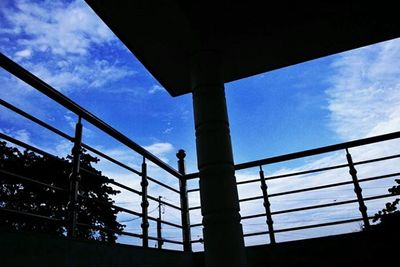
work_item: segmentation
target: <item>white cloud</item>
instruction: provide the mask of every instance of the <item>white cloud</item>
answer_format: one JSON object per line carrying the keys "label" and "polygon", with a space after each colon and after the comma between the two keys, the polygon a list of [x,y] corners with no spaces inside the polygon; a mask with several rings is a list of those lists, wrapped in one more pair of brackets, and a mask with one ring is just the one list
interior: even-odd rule
{"label": "white cloud", "polygon": [[328,96],[331,126],[336,133],[344,140],[354,139],[400,130],[399,118],[400,106],[400,70],[397,65],[400,59],[400,38],[373,46],[363,48],[345,53],[336,60],[332,66],[336,73],[331,80],[333,86],[326,91]]}
{"label": "white cloud", "polygon": [[5,128],[1,129],[0,127],[0,132],[7,135],[24,143],[32,145],[31,136],[30,132],[28,130],[24,129],[20,129],[18,130]]}
{"label": "white cloud", "polygon": [[157,85],[153,85],[149,90],[148,93],[150,94],[154,94],[158,92],[165,92],[165,89],[161,86]]}
{"label": "white cloud", "polygon": [[18,51],[15,53],[15,57],[19,59],[22,58],[30,58],[32,55],[32,50],[30,49],[26,49]]}
{"label": "white cloud", "polygon": [[167,143],[163,142],[165,143],[155,143],[151,145],[143,147],[147,150],[153,154],[159,157],[162,157],[167,156],[165,155],[174,151],[174,147],[171,143]]}
{"label": "white cloud", "polygon": [[13,56],[15,60],[37,76],[57,89],[64,92],[74,90],[101,88],[110,83],[135,75],[136,71],[130,69],[114,58],[106,58],[98,53],[99,49],[105,49],[114,50],[123,47],[114,35],[88,6],[82,1],[77,0],[69,3],[58,1],[45,1],[41,3],[34,3],[22,0],[18,0],[1,10],[6,22],[0,33],[3,37],[2,42],[3,52],[8,55]]}
{"label": "white cloud", "polygon": [[116,40],[111,31],[100,21],[92,10],[88,8],[83,1],[75,1],[68,3],[57,1],[46,1],[43,3],[34,3],[27,1],[20,0],[15,2],[15,8],[17,9],[12,11],[4,9],[2,13],[10,25],[8,28],[4,28],[2,32],[17,34],[24,34],[27,38],[19,39],[17,42],[28,49],[40,52],[47,51],[59,55],[72,54],[85,55],[93,44],[101,44],[110,42]]}

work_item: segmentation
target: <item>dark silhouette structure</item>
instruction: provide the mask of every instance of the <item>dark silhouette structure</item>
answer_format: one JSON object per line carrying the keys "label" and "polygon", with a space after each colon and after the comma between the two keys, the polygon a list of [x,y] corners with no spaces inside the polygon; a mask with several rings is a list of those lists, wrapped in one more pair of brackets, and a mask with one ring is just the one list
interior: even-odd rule
{"label": "dark silhouette structure", "polygon": [[394,0],[380,4],[355,1],[347,1],[342,3],[320,2],[285,2],[209,1],[133,1],[116,4],[108,1],[87,0],[87,2],[99,16],[135,55],[172,96],[176,96],[192,92],[196,134],[197,155],[200,180],[201,209],[203,218],[206,266],[246,266],[242,227],[240,223],[239,204],[234,173],[235,172],[224,91],[224,83],[263,72],[351,49],[400,36],[399,23],[396,12],[399,6]]}
{"label": "dark silhouette structure", "polygon": [[[135,170],[84,144],[82,146],[106,158],[141,177],[141,191],[128,189],[142,196],[141,212],[125,211],[142,217],[142,234],[136,234],[117,231],[117,233],[131,235],[142,239],[144,248],[148,247],[148,241],[158,239],[148,235],[149,221],[154,220],[148,213],[148,200],[154,198],[147,191],[149,182],[154,182],[180,195],[180,208],[168,202],[162,203],[175,208],[181,212],[181,226],[167,221],[163,223],[182,229],[182,241],[166,240],[162,241],[183,245],[185,251],[177,256],[175,266],[203,265],[208,266],[263,266],[277,262],[260,259],[273,254],[261,254],[262,249],[244,249],[244,236],[269,235],[271,243],[275,243],[276,233],[362,221],[367,226],[371,218],[367,213],[365,201],[387,197],[387,195],[364,198],[359,183],[395,176],[393,173],[360,179],[354,166],[400,157],[393,155],[363,162],[353,162],[349,149],[363,145],[399,138],[399,132],[235,165],[231,144],[224,88],[224,83],[267,71],[394,38],[400,36],[399,4],[395,1],[376,3],[348,1],[342,3],[320,2],[294,2],[255,3],[251,1],[149,1],[145,0],[113,2],[104,0],[85,0],[91,7],[173,97],[188,93],[192,93],[196,135],[197,156],[199,173],[186,174],[183,166],[184,152],[178,152],[179,164],[178,171],[166,164],[119,132],[4,56],[0,57],[2,67],[20,79],[24,81],[128,147],[143,156],[142,170]],[[274,229],[272,215],[343,205],[349,203],[358,203],[362,217],[338,221],[280,229]],[[271,210],[270,201],[272,197],[346,185],[354,185],[356,199],[276,211]],[[352,179],[345,182],[325,185],[268,195],[267,180],[317,172],[348,167]],[[266,165],[339,150],[347,150],[347,164],[272,177],[265,176],[261,168]],[[152,162],[179,180],[180,191],[147,176],[147,160]],[[243,233],[241,220],[266,216],[268,231],[254,233]],[[265,213],[240,217],[240,202],[250,201],[256,199],[264,199]],[[236,186],[254,182],[261,183],[262,195],[240,200]],[[190,254],[191,244],[201,241],[190,239],[190,230],[194,227],[203,227],[205,253]],[[236,182],[235,171],[255,167],[260,168],[260,179]],[[188,207],[187,193],[200,191],[201,207]],[[199,224],[190,224],[188,212],[200,208],[204,220]],[[186,180],[199,178],[199,188],[188,190]],[[387,239],[374,236],[370,241],[382,246]],[[311,249],[302,252],[307,262],[313,261]],[[76,144],[80,139],[75,137],[68,139]],[[73,197],[69,209],[74,212]],[[142,254],[151,255],[151,250],[147,249]],[[289,259],[286,266],[293,266]],[[166,267],[172,261],[164,261]],[[338,247],[332,244],[331,251]],[[314,259],[317,266],[322,263]],[[40,122],[43,127],[51,128]]]}

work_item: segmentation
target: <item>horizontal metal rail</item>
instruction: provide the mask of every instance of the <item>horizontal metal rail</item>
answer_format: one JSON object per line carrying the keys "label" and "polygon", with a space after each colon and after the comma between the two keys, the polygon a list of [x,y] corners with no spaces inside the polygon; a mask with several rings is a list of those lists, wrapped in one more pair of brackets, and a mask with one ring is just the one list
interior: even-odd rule
{"label": "horizontal metal rail", "polygon": [[187,174],[183,177],[187,180],[195,179],[200,177],[199,174],[199,172],[196,172],[194,173]]}
{"label": "horizontal metal rail", "polygon": [[160,220],[157,218],[151,217],[153,216],[148,216],[148,219],[156,222],[159,221],[161,221],[162,224],[164,224],[172,226],[176,228],[178,228],[182,229],[182,226],[177,224],[162,220]]}
{"label": "horizontal metal rail", "polygon": [[34,179],[28,178],[24,176],[6,171],[0,169],[0,173],[5,175],[7,176],[11,176],[20,180],[34,184],[53,189],[58,191],[67,192],[69,190],[59,187],[39,181]]}
{"label": "horizontal metal rail", "polygon": [[1,99],[0,100],[0,105],[1,105],[18,114],[45,128],[58,135],[70,141],[73,141],[74,138],[50,125],[46,123],[27,113],[20,109]]}
{"label": "horizontal metal rail", "polygon": [[[336,202],[323,204],[308,206],[297,208],[290,209],[286,210],[277,211],[270,213],[273,215],[295,212],[307,210],[316,209],[329,207],[342,205],[354,203],[356,203],[359,201],[356,199],[352,199],[354,200],[338,201]],[[384,195],[375,196],[371,197],[366,197],[362,199],[365,201],[373,200],[377,199],[391,197],[394,195],[390,194],[386,194]]]}
{"label": "horizontal metal rail", "polygon": [[30,145],[11,137],[0,132],[0,138],[8,141],[15,144],[15,145],[23,147],[29,150],[38,154],[41,154],[42,156],[46,156],[53,159],[60,161],[64,161],[62,159],[56,156],[44,151],[40,149]]}
{"label": "horizontal metal rail", "polygon": [[[362,218],[353,218],[355,219],[350,219],[323,223],[308,225],[301,226],[288,228],[278,229],[274,230],[274,233],[279,233],[293,231],[309,229],[314,228],[318,228],[323,227],[350,223],[354,222],[361,221],[364,219]],[[245,237],[263,235],[269,234],[269,231],[259,231],[261,232],[245,233],[243,236]],[[370,219],[374,218],[372,216],[368,218]]]}
{"label": "horizontal metal rail", "polygon": [[397,154],[393,155],[385,157],[377,158],[363,161],[355,162],[354,165],[359,165],[371,163],[376,162],[387,160],[398,158],[400,158],[400,154]]}
{"label": "horizontal metal rail", "polygon": [[178,194],[180,194],[179,190],[176,189],[172,187],[157,180],[148,176],[147,175],[147,179],[152,182],[172,191]]}
{"label": "horizontal metal rail", "polygon": [[66,223],[66,221],[61,219],[57,218],[50,217],[36,214],[23,211],[22,211],[11,209],[0,207],[0,211],[25,216],[35,219],[53,221],[51,222],[60,223]]}
{"label": "horizontal metal rail", "polygon": [[204,224],[200,223],[196,223],[198,224],[191,224],[190,226],[191,228],[198,227],[202,226]]}
{"label": "horizontal metal rail", "polygon": [[[318,172],[326,171],[336,169],[347,167],[348,167],[348,164],[343,164],[334,166],[315,169],[290,173],[278,175],[271,176],[266,178],[266,180],[271,180],[281,178],[285,178],[293,176],[302,175]],[[400,154],[395,154],[395,155],[363,161],[355,162],[354,165],[359,165],[388,160],[398,158],[400,158]],[[255,179],[254,179],[242,181],[237,182],[237,185],[241,185],[250,183],[254,183],[259,182],[259,178]],[[188,190],[188,192],[194,192],[199,191],[199,187],[194,189]],[[193,178],[197,178],[199,177],[195,177],[189,176]],[[193,174],[197,174],[199,173],[195,173]]]}
{"label": "horizontal metal rail", "polygon": [[[306,188],[277,193],[271,194],[270,193],[269,197],[275,197],[279,196],[292,194],[304,192],[317,190],[335,187],[340,186],[353,184],[353,182],[351,181],[347,181],[345,182],[341,182],[330,184],[319,186]],[[393,173],[385,175],[378,176],[367,178],[362,179],[358,179],[359,183],[364,182],[375,180],[376,180],[393,177],[394,176],[400,175],[399,171],[398,173]]]}
{"label": "horizontal metal rail", "polygon": [[168,206],[177,210],[181,210],[181,208],[177,206],[167,202],[159,199],[159,198],[154,197],[150,195],[147,195],[148,198],[152,200],[160,203],[164,205]]}
{"label": "horizontal metal rail", "polygon": [[[113,184],[124,189],[134,193],[140,196],[142,195],[142,192],[126,186],[115,181],[111,179],[110,178],[107,182],[111,184]],[[148,198],[152,200],[170,207],[179,210],[181,210],[181,208],[177,206],[163,200],[159,200],[159,199],[150,195],[147,195]],[[81,170],[93,174],[91,175],[101,176],[91,171],[81,167]]]}
{"label": "horizontal metal rail", "polygon": [[178,241],[164,238],[160,238],[149,236],[148,235],[148,239],[156,241],[163,241],[163,242],[176,244],[183,245],[183,242],[182,241]]}
{"label": "horizontal metal rail", "polygon": [[130,167],[129,166],[114,159],[100,151],[86,144],[82,143],[81,146],[90,151],[115,164],[140,176],[141,174],[142,173]]}
{"label": "horizontal metal rail", "polygon": [[82,107],[77,104],[37,77],[1,53],[0,54],[0,63],[3,68],[9,72],[56,102],[78,115],[107,134],[151,161],[158,166],[177,178],[181,178],[183,177],[179,172],[133,141],[106,123]]}
{"label": "horizontal metal rail", "polygon": [[117,186],[126,190],[134,193],[138,195],[142,195],[142,192],[132,188],[126,186],[113,180],[110,180],[109,183]]}
{"label": "horizontal metal rail", "polygon": [[187,190],[187,193],[197,192],[201,190],[198,188],[194,188],[196,189],[191,189]]}
{"label": "horizontal metal rail", "polygon": [[[345,181],[347,182],[342,182],[324,185],[306,188],[288,191],[277,193],[270,194],[269,197],[274,197],[292,194],[323,189],[335,187],[340,186],[353,184],[353,182],[351,181]],[[399,171],[398,173],[393,173],[385,175],[378,176],[367,178],[357,180],[360,182],[363,182],[382,179],[400,175]],[[256,200],[261,199],[264,197],[262,196],[254,196],[256,197],[252,197],[241,199],[240,198],[239,202],[244,202]],[[197,208],[199,207],[194,207]]]}
{"label": "horizontal metal rail", "polygon": [[128,232],[118,230],[105,227],[96,225],[87,224],[78,222],[77,225],[83,227],[91,229],[101,230],[103,231],[115,233],[120,235],[124,235],[133,237],[142,238],[142,236],[143,235],[139,234]]}
{"label": "horizontal metal rail", "polygon": [[108,206],[113,208],[116,210],[120,211],[137,216],[141,217],[143,215],[140,213],[135,211],[129,210],[125,208],[115,205],[112,203],[107,202],[100,200],[96,198],[88,197],[81,194],[78,195],[78,196],[84,199],[95,202],[101,204],[105,206]]}
{"label": "horizontal metal rail", "polygon": [[[291,177],[294,176],[307,174],[319,172],[336,169],[347,167],[348,167],[348,164],[342,164],[340,165],[339,165],[328,167],[321,168],[304,171],[302,171],[290,173],[278,175],[268,177],[267,176],[265,180],[271,180],[275,179]],[[248,180],[239,182],[237,183],[238,185],[252,183],[261,181],[258,179],[251,179],[253,180]]]}
{"label": "horizontal metal rail", "polygon": [[[120,235],[124,235],[138,238],[142,239],[144,235],[129,232],[113,229],[101,226],[88,224],[78,222],[77,225],[83,227],[91,229],[102,230],[100,231],[111,232]],[[171,243],[178,244],[182,245],[184,243],[179,241],[161,238],[153,237],[149,236],[148,239],[157,241],[160,240],[161,240],[167,243]]]}
{"label": "horizontal metal rail", "polygon": [[244,169],[275,163],[287,161],[296,159],[306,157],[332,152],[343,149],[361,146],[394,139],[400,138],[400,131],[371,137],[332,145],[298,152],[277,156],[263,159],[235,165],[235,170],[239,170]]}

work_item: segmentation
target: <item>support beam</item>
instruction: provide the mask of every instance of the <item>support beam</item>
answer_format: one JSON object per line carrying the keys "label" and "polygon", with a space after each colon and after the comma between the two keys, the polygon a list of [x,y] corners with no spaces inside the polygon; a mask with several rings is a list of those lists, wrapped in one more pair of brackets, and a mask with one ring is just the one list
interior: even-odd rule
{"label": "support beam", "polygon": [[242,267],[246,265],[242,226],[240,222],[239,206],[233,158],[224,88],[220,73],[220,54],[216,51],[205,50],[197,53],[193,58],[192,79],[193,99],[198,165],[200,176],[200,194],[204,228],[203,228],[205,252],[205,262],[207,267],[221,266]]}

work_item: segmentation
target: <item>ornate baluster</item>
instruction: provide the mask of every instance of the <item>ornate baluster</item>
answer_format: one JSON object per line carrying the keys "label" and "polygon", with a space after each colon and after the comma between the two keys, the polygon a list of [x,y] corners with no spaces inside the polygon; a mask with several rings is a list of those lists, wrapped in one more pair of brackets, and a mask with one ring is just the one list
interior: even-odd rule
{"label": "ornate baluster", "polygon": [[367,209],[366,204],[365,206],[364,200],[362,194],[362,190],[359,184],[357,176],[357,170],[355,169],[351,154],[350,154],[348,149],[346,147],[346,157],[348,162],[349,168],[349,172],[352,178],[353,183],[354,187],[354,191],[356,194],[359,205],[359,209],[362,215],[363,220],[365,229],[368,230],[370,229],[370,223],[368,218]]}
{"label": "ornate baluster", "polygon": [[272,213],[271,215],[270,204],[267,189],[268,188],[266,183],[265,180],[264,173],[262,167],[263,166],[260,166],[259,177],[260,175],[261,188],[263,195],[264,199],[264,203],[263,204],[265,208],[266,216],[267,219],[266,222],[268,226],[269,231],[269,235],[271,244],[275,244],[276,243],[274,231],[273,226]]}

